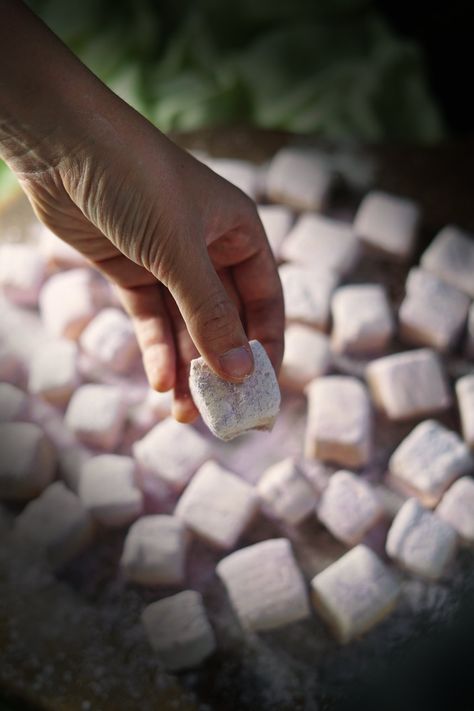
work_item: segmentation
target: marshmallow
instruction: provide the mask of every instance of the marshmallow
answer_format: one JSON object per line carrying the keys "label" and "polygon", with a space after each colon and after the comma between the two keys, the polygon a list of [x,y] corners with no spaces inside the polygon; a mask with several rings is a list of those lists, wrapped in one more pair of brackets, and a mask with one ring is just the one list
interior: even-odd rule
{"label": "marshmallow", "polygon": [[400,260],[408,260],[413,254],[415,247],[420,219],[420,211],[418,207],[413,201],[379,191],[371,191],[362,201],[355,216],[354,225],[355,234],[364,242],[387,256]]}
{"label": "marshmallow", "polygon": [[399,309],[400,334],[405,341],[417,345],[424,345],[431,346],[440,351],[447,351],[457,344],[466,321],[469,307],[469,298],[460,290],[448,284],[429,272],[416,268],[410,271],[406,285],[406,295]]}
{"label": "marshmallow", "polygon": [[53,447],[41,428],[35,424],[22,422],[0,424],[0,498],[16,500],[26,500],[37,496],[54,478],[56,459]]}
{"label": "marshmallow", "polygon": [[139,464],[145,471],[163,481],[178,491],[183,489],[196,471],[211,455],[211,444],[191,426],[178,423],[172,418],[168,418],[158,424],[140,440],[133,445],[133,453]]}
{"label": "marshmallow", "polygon": [[293,217],[292,213],[287,207],[280,205],[260,205],[258,208],[258,213],[261,220],[271,248],[276,260],[280,255],[280,248],[285,238],[289,232],[293,222]]}
{"label": "marshmallow", "polygon": [[7,382],[0,382],[0,422],[11,422],[25,419],[28,411],[28,399],[26,394],[19,388]]}
{"label": "marshmallow", "polygon": [[467,327],[466,350],[466,354],[468,358],[474,359],[474,301],[470,307],[468,316]]}
{"label": "marshmallow", "polygon": [[392,558],[406,571],[429,580],[437,580],[442,576],[449,562],[454,556],[457,544],[457,534],[453,527],[447,523],[434,513],[424,508],[417,499],[411,498],[406,501],[396,516],[389,530],[386,545],[386,553]]}
{"label": "marshmallow", "polygon": [[235,159],[223,158],[208,158],[205,162],[212,170],[241,190],[251,198],[255,199],[257,195],[259,178],[257,166],[247,161]]}
{"label": "marshmallow", "polygon": [[37,304],[39,294],[46,275],[46,264],[45,260],[35,247],[25,244],[12,243],[0,245],[0,286],[9,300],[17,304],[27,306],[33,306]]}
{"label": "marshmallow", "polygon": [[355,238],[351,225],[328,217],[314,214],[304,214],[299,219],[283,243],[281,250],[281,257],[288,261],[314,267],[323,272],[332,272],[339,276],[346,276],[355,266],[359,257],[359,241]]}
{"label": "marshmallow", "polygon": [[65,421],[67,426],[81,442],[90,447],[111,450],[115,449],[118,445],[125,421],[126,413],[119,390],[113,386],[92,384],[87,384],[81,386],[72,396],[65,414]]}
{"label": "marshmallow", "polygon": [[260,542],[232,553],[217,564],[216,571],[226,588],[232,604],[241,624],[245,629],[257,631],[274,629],[309,617],[310,611],[304,579],[297,566],[289,540],[282,538]]}
{"label": "marshmallow", "polygon": [[257,491],[263,504],[273,516],[291,525],[298,525],[314,511],[317,499],[316,492],[304,475],[294,458],[288,458],[271,466],[264,472],[257,485]]}
{"label": "marshmallow", "polygon": [[331,295],[337,283],[337,277],[331,273],[325,272],[320,273],[300,265],[292,264],[284,264],[278,269],[282,285],[285,307],[285,314],[287,322],[297,322],[323,330],[327,330],[330,312],[330,303]]}
{"label": "marshmallow", "polygon": [[215,436],[226,441],[252,429],[271,430],[280,408],[280,391],[274,370],[264,348],[258,341],[253,340],[249,342],[253,354],[255,367],[253,373],[241,383],[231,383],[219,377],[211,370],[202,357],[191,360],[189,383],[193,399],[205,423]]}
{"label": "marshmallow", "polygon": [[78,496],[66,488],[63,482],[55,482],[46,488],[39,498],[29,503],[17,518],[15,523],[14,532],[18,539],[39,551],[54,568],[58,568],[68,562],[83,550],[92,540],[94,528],[90,514],[84,507]]}
{"label": "marshmallow", "polygon": [[299,392],[303,391],[310,381],[322,375],[326,374],[330,367],[331,361],[331,356],[328,337],[308,327],[294,323],[285,330],[285,347],[283,360],[280,373],[280,384],[285,388]]}
{"label": "marshmallow", "polygon": [[400,585],[398,578],[378,557],[373,551],[361,543],[317,575],[311,580],[312,596],[315,607],[331,629],[340,643],[346,643],[365,633],[390,614],[395,607],[399,597]]}
{"label": "marshmallow", "polygon": [[81,334],[80,341],[81,348],[92,358],[105,365],[116,373],[128,373],[138,358],[139,350],[132,324],[129,317],[121,310],[114,308],[106,308],[93,318]]}
{"label": "marshmallow", "polygon": [[365,387],[358,379],[348,376],[338,376],[334,375],[320,378],[312,382],[307,388],[308,398],[308,413],[305,443],[305,456],[310,459],[314,458],[332,462],[344,466],[357,468],[365,465],[369,462],[372,450],[372,417],[370,401]]}
{"label": "marshmallow", "polygon": [[68,488],[77,493],[79,489],[80,473],[83,466],[93,455],[90,451],[80,445],[73,445],[59,451],[58,456],[59,474],[62,480],[64,481]]}
{"label": "marshmallow", "polygon": [[389,462],[390,482],[396,489],[409,496],[417,496],[427,506],[435,506],[444,492],[455,479],[470,472],[474,465],[468,447],[461,439],[458,434],[446,428],[434,420],[426,420],[415,427],[409,435],[405,438],[392,455]]}
{"label": "marshmallow", "polygon": [[349,546],[353,546],[361,542],[366,534],[384,516],[384,509],[374,489],[365,481],[348,471],[337,471],[330,479],[328,485],[322,494],[317,510],[317,516],[321,523],[339,540]]}
{"label": "marshmallow", "polygon": [[258,499],[253,487],[231,472],[225,469],[213,461],[208,461],[199,469],[179,500],[174,513],[176,517],[182,520],[190,530],[216,547],[224,549],[231,549],[236,545],[237,541],[254,516],[258,505]]}
{"label": "marshmallow", "polygon": [[474,543],[474,480],[470,477],[466,477],[461,478],[454,483],[444,495],[436,510],[436,514],[442,519],[452,526],[456,530],[463,542],[472,546]]}
{"label": "marshmallow", "polygon": [[201,594],[192,590],[186,590],[175,595],[150,604],[143,610],[141,618],[149,641],[164,667],[170,671],[174,671],[199,665],[210,655],[215,651],[216,645],[214,634],[206,614]]}
{"label": "marshmallow", "polygon": [[0,381],[7,382],[15,384],[19,381],[23,367],[23,363],[18,355],[10,350],[7,345],[0,343]]}
{"label": "marshmallow", "polygon": [[39,396],[56,406],[63,407],[67,404],[73,392],[78,385],[80,380],[77,365],[77,345],[69,341],[59,341],[44,345],[33,355],[30,366],[28,386],[29,392]]}
{"label": "marshmallow", "polygon": [[162,515],[150,515],[139,519],[130,528],[125,540],[120,566],[126,579],[132,582],[143,585],[177,585],[183,583],[185,575],[186,531],[184,524],[176,516]]}
{"label": "marshmallow", "polygon": [[266,178],[266,194],[274,202],[282,202],[298,210],[322,210],[326,205],[333,180],[333,175],[323,163],[318,153],[312,149],[293,147],[284,147],[275,154],[269,165]]}
{"label": "marshmallow", "polygon": [[164,392],[158,392],[149,388],[146,395],[145,404],[161,419],[170,416],[173,402],[173,391],[171,390]]}
{"label": "marshmallow", "polygon": [[420,262],[422,267],[458,289],[462,290],[472,298],[474,298],[474,236],[454,226],[447,226],[442,229],[422,255]]}
{"label": "marshmallow", "polygon": [[91,458],[82,465],[80,476],[78,493],[84,505],[101,524],[112,527],[127,525],[141,514],[143,506],[143,499],[142,492],[137,488],[135,480],[136,471],[134,460],[130,457],[111,454],[103,454]]}
{"label": "marshmallow", "polygon": [[398,421],[413,418],[420,418],[447,409],[451,404],[451,397],[440,362],[435,352],[429,349],[419,349],[383,357],[373,361],[366,367],[366,376],[374,401],[390,420]]}
{"label": "marshmallow", "polygon": [[332,344],[335,351],[345,353],[358,354],[382,352],[387,348],[392,338],[394,327],[393,319],[390,307],[384,287],[375,284],[346,285],[337,289],[332,298],[332,309],[333,321]]}
{"label": "marshmallow", "polygon": [[460,415],[463,437],[470,448],[474,450],[474,374],[470,374],[458,379],[455,387]]}

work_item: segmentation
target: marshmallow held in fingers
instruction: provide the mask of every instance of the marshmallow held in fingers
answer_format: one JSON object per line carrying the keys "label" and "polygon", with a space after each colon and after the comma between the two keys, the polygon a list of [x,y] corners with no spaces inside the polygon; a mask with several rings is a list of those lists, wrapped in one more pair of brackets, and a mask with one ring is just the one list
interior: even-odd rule
{"label": "marshmallow held in fingers", "polygon": [[24,422],[0,423],[0,498],[15,500],[27,500],[39,495],[52,480],[55,472],[56,459],[55,450],[41,428],[36,424]]}

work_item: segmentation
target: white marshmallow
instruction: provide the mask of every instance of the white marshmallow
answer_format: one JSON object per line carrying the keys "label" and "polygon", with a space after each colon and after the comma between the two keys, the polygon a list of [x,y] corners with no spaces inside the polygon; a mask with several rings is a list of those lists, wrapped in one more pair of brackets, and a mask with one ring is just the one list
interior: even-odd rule
{"label": "white marshmallow", "polygon": [[176,517],[182,520],[190,530],[216,547],[224,549],[231,549],[236,545],[237,541],[254,516],[258,506],[258,498],[254,488],[231,472],[225,469],[213,461],[208,461],[197,472],[179,500],[174,513]]}
{"label": "white marshmallow", "polygon": [[126,413],[119,389],[113,386],[92,384],[87,384],[81,386],[72,396],[65,414],[65,422],[69,429],[87,446],[110,450],[115,449],[118,445],[125,421]]}
{"label": "white marshmallow", "polygon": [[309,382],[318,377],[327,373],[331,364],[331,355],[328,338],[322,334],[308,327],[294,323],[285,330],[285,347],[283,360],[280,373],[280,384],[284,387],[301,393]]}
{"label": "white marshmallow", "polygon": [[332,630],[337,639],[342,643],[346,643],[368,631],[392,612],[399,598],[400,584],[397,577],[377,556],[374,552],[361,543],[313,578],[311,582],[313,601],[316,609]]}
{"label": "white marshmallow", "polygon": [[33,245],[12,243],[0,245],[0,286],[8,299],[19,305],[32,306],[37,305],[40,290],[46,276],[46,263],[44,258]]}
{"label": "white marshmallow", "polygon": [[285,538],[264,541],[236,551],[220,561],[216,568],[219,577],[225,585],[233,607],[243,627],[250,630],[268,630],[283,626],[307,618],[310,612],[305,583],[293,554],[290,542]]}
{"label": "white marshmallow", "polygon": [[26,500],[37,496],[52,480],[54,476],[56,460],[54,449],[40,427],[32,423],[16,422],[0,424],[0,498],[16,500]]}
{"label": "white marshmallow", "polygon": [[158,392],[149,388],[146,395],[145,402],[159,418],[164,418],[170,416],[173,402],[173,391],[171,390],[164,392]]}
{"label": "white marshmallow", "polygon": [[391,310],[384,287],[376,284],[346,285],[337,289],[332,298],[333,329],[332,334],[332,345],[337,352],[356,354],[383,352],[389,346],[394,330],[394,324]]}
{"label": "white marshmallow", "polygon": [[354,230],[356,235],[367,244],[388,256],[400,260],[407,260],[412,256],[415,247],[420,219],[420,211],[417,205],[411,200],[378,191],[371,191],[361,202],[354,221]]}
{"label": "white marshmallow", "polygon": [[392,455],[389,462],[390,480],[391,484],[405,494],[416,496],[427,506],[435,506],[442,495],[455,479],[470,472],[474,465],[468,447],[461,439],[458,434],[446,428],[434,420],[426,420],[415,427],[409,435],[405,438]]}
{"label": "white marshmallow", "polygon": [[332,462],[344,466],[357,468],[368,464],[372,450],[372,417],[370,401],[365,386],[358,380],[349,376],[338,376],[334,375],[316,379],[307,387],[308,401],[308,413],[305,444],[305,456],[310,459],[314,458]]}
{"label": "white marshmallow", "polygon": [[11,422],[26,419],[28,411],[28,397],[21,389],[7,382],[0,382],[0,422]]}
{"label": "white marshmallow", "polygon": [[80,445],[73,445],[59,451],[58,456],[59,474],[69,489],[78,494],[79,487],[80,475],[83,466],[93,455],[91,451]]}
{"label": "white marshmallow", "polygon": [[175,595],[150,604],[143,610],[141,618],[150,644],[158,655],[163,666],[170,671],[175,671],[196,666],[200,664],[215,651],[216,645],[214,634],[206,614],[201,594],[192,590],[186,590]]}
{"label": "white marshmallow", "polygon": [[465,376],[457,380],[455,387],[460,415],[463,437],[470,448],[474,450],[474,373]]}
{"label": "white marshmallow", "polygon": [[114,308],[107,308],[98,313],[86,327],[82,333],[80,339],[81,348],[92,358],[118,373],[128,373],[137,360],[139,355],[138,345],[130,318],[121,310]]}
{"label": "white marshmallow", "polygon": [[461,538],[463,542],[472,546],[474,543],[474,480],[470,477],[465,477],[461,478],[454,483],[444,495],[436,510],[436,514],[454,528]]}
{"label": "white marshmallow", "polygon": [[467,357],[474,359],[474,301],[470,307],[468,317],[467,326],[466,349],[466,353]]}
{"label": "white marshmallow", "polygon": [[451,397],[440,362],[435,352],[429,349],[419,349],[386,356],[373,361],[367,366],[366,375],[373,399],[377,406],[384,411],[386,417],[395,421],[426,416],[447,409],[451,403]]}
{"label": "white marshmallow", "polygon": [[174,516],[162,515],[152,515],[142,517],[131,526],[125,540],[124,547],[120,563],[124,576],[128,580],[141,585],[177,585],[183,583],[185,575],[185,562],[187,538],[184,523]]}
{"label": "white marshmallow", "polygon": [[317,499],[316,492],[304,475],[293,458],[288,458],[271,466],[264,472],[257,485],[257,491],[264,505],[273,516],[291,525],[298,525],[314,511]]}
{"label": "white marshmallow", "polygon": [[136,467],[133,459],[129,457],[111,454],[103,454],[91,458],[84,463],[81,469],[79,484],[79,495],[84,505],[101,524],[112,527],[125,525],[136,519],[142,513],[143,501],[142,492],[136,487]]}
{"label": "white marshmallow", "polygon": [[279,259],[281,246],[285,238],[288,234],[291,228],[293,221],[293,217],[292,213],[287,207],[280,205],[260,205],[258,208],[258,213],[261,220],[273,253],[276,259]]}
{"label": "white marshmallow", "polygon": [[16,384],[19,380],[23,369],[23,363],[19,356],[15,353],[4,343],[0,343],[0,381]]}
{"label": "white marshmallow", "polygon": [[266,194],[272,201],[284,203],[298,210],[322,210],[326,205],[333,180],[333,175],[323,163],[318,153],[312,149],[293,147],[286,147],[279,150],[272,159],[268,168],[266,179]]}
{"label": "white marshmallow", "polygon": [[424,508],[417,499],[411,498],[404,503],[394,520],[389,530],[386,545],[386,552],[392,558],[406,571],[415,575],[431,580],[437,580],[442,576],[449,562],[455,554],[457,543],[457,535],[453,527],[447,523],[434,513]]}
{"label": "white marshmallow", "polygon": [[59,341],[44,345],[33,355],[30,366],[28,386],[29,392],[39,396],[56,406],[63,407],[67,404],[74,390],[79,384],[80,380],[77,365],[77,345],[69,341]]}
{"label": "white marshmallow", "polygon": [[462,290],[472,298],[474,298],[474,236],[454,226],[445,226],[438,234],[423,254],[420,261],[422,267],[458,289]]}
{"label": "white marshmallow", "polygon": [[351,472],[342,470],[332,475],[317,507],[317,515],[322,524],[339,540],[349,546],[353,546],[361,542],[366,534],[384,516],[384,509],[374,489],[365,481]]}
{"label": "white marshmallow", "polygon": [[327,272],[318,272],[303,266],[295,264],[284,264],[278,269],[282,285],[285,307],[285,314],[287,322],[297,322],[323,330],[327,330],[330,312],[330,300],[337,283],[337,278],[334,274]]}
{"label": "white marshmallow", "polygon": [[219,377],[211,370],[202,357],[191,361],[189,383],[193,399],[204,421],[213,434],[223,440],[227,441],[252,429],[271,430],[280,408],[280,391],[274,370],[264,348],[258,341],[252,340],[250,344],[254,359],[254,372],[241,383],[231,383]]}

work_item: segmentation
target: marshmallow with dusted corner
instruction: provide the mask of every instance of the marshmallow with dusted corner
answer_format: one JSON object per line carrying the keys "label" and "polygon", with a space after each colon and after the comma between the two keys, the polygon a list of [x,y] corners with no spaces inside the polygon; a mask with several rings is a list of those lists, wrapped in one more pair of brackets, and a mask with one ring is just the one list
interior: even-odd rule
{"label": "marshmallow with dusted corner", "polygon": [[285,316],[288,324],[297,323],[316,328],[322,331],[327,331],[329,322],[331,296],[338,282],[337,276],[331,272],[315,270],[303,265],[289,263],[282,265],[279,269],[279,275],[281,280],[285,306]]}
{"label": "marshmallow with dusted corner", "polygon": [[387,295],[383,286],[376,284],[358,284],[339,287],[333,295],[331,304],[333,320],[332,345],[335,351],[355,355],[384,352],[390,344],[394,330],[394,321]]}
{"label": "marshmallow with dusted corner", "polygon": [[75,391],[70,401],[65,414],[65,422],[70,431],[86,446],[112,451],[118,446],[123,430],[126,417],[126,408],[120,390],[116,387],[110,385],[90,384],[84,384]]}
{"label": "marshmallow with dusted corner", "polygon": [[267,509],[271,515],[291,525],[298,525],[313,512],[318,498],[314,488],[305,476],[295,459],[290,457],[274,464],[265,470],[257,485],[257,491],[262,503],[263,507]]}
{"label": "marshmallow with dusted corner", "polygon": [[316,378],[326,374],[331,364],[331,354],[329,340],[325,335],[307,326],[297,324],[293,324],[288,326],[285,332],[285,350],[279,378],[281,386],[293,391],[302,392],[309,383]]}

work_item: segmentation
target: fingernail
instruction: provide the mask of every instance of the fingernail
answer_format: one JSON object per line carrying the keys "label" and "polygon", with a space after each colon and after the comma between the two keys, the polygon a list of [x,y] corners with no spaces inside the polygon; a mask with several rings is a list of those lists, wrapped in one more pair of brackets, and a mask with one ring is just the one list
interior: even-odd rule
{"label": "fingernail", "polygon": [[240,379],[251,374],[253,367],[253,358],[248,348],[242,346],[237,348],[232,349],[220,356],[220,364],[223,371],[230,377]]}

